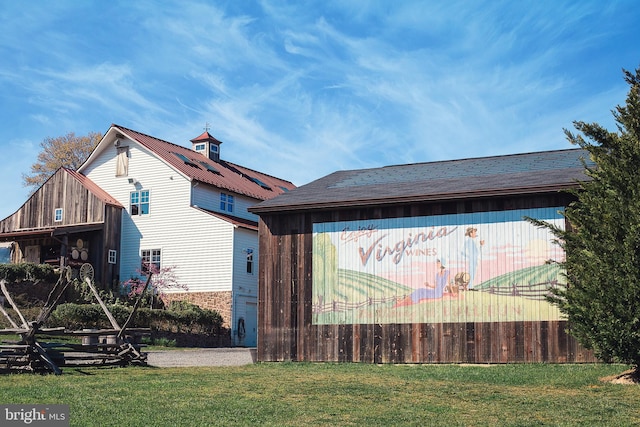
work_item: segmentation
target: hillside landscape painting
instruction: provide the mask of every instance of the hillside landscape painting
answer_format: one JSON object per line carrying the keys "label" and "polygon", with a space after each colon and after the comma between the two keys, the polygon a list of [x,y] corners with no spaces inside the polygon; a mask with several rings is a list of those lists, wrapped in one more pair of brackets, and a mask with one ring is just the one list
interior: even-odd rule
{"label": "hillside landscape painting", "polygon": [[[559,208],[490,213],[359,222],[318,224],[314,229],[313,300],[313,324],[361,324],[524,321],[561,319],[560,311],[546,300],[551,288],[566,286],[562,266],[563,252],[546,230],[534,226],[524,218],[529,217],[540,219],[562,226],[564,221]],[[474,254],[473,239],[477,240]]]}

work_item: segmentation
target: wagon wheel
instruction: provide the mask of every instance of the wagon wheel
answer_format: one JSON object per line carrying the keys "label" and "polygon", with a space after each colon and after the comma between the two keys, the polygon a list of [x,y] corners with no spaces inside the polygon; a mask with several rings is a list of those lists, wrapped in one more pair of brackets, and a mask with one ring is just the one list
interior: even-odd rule
{"label": "wagon wheel", "polygon": [[71,281],[73,278],[73,272],[71,267],[69,266],[65,266],[67,267],[64,267],[66,271],[65,272],[65,276],[67,281]]}
{"label": "wagon wheel", "polygon": [[89,278],[92,282],[94,278],[94,270],[93,266],[89,263],[84,263],[80,268],[80,277],[83,282],[86,278]]}

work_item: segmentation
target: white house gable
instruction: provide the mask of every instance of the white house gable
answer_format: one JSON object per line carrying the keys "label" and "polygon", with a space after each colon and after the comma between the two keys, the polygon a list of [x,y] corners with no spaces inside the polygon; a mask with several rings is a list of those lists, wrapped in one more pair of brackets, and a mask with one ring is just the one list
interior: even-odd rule
{"label": "white house gable", "polygon": [[[120,268],[120,282],[142,276],[143,261],[157,265],[162,270],[169,269],[180,285],[186,286],[188,298],[209,298],[208,293],[217,293],[217,301],[230,301],[231,306],[210,307],[221,310],[232,331],[232,342],[255,346],[258,281],[258,216],[248,211],[249,207],[294,187],[291,183],[244,167],[226,162],[217,157],[206,157],[195,151],[125,128],[113,125],[86,162],[79,168],[79,172],[87,176],[124,206],[121,231]],[[183,287],[165,291],[182,300]],[[247,326],[247,333],[241,333],[240,323]],[[216,140],[206,133],[207,141]]]}
{"label": "white house gable", "polygon": [[[257,200],[190,179],[138,142],[122,137],[116,144],[106,143],[91,155],[90,161],[82,166],[82,172],[117,199],[124,206],[121,237],[120,278],[124,281],[140,275],[142,256],[152,256],[160,261],[160,267],[172,269],[180,283],[186,285],[190,292],[231,291],[237,261],[234,265],[234,230],[238,229],[229,221],[194,208],[196,206],[203,209],[257,222],[257,216],[246,211]],[[244,230],[250,236],[243,246],[257,247],[257,230]],[[257,287],[257,277],[237,275],[245,286]],[[122,173],[123,155],[126,155],[126,173]],[[221,206],[222,194],[226,194],[225,205]]]}

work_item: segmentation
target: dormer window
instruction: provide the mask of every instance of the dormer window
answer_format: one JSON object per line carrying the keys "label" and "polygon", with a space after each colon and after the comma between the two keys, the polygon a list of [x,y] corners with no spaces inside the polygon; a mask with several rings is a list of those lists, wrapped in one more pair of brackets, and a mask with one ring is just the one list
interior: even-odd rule
{"label": "dormer window", "polygon": [[210,149],[211,153],[216,154],[220,153],[219,152],[219,146],[215,144],[211,144],[210,147]]}
{"label": "dormer window", "polygon": [[206,145],[204,144],[196,144],[194,148],[195,150],[195,151],[203,153],[206,149]]}

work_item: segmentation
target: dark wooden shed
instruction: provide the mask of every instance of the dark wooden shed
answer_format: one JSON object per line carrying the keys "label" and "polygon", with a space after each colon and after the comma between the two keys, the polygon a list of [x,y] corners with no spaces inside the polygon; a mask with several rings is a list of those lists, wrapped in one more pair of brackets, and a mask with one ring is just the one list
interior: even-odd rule
{"label": "dark wooden shed", "polygon": [[69,169],[59,168],[15,213],[0,221],[0,241],[12,242],[11,263],[25,262],[46,263],[57,266],[71,266],[77,269],[84,264],[92,264],[95,281],[106,289],[116,289],[119,281],[119,257],[121,222],[123,206],[107,193],[85,176]]}
{"label": "dark wooden shed", "polygon": [[260,216],[259,304],[258,359],[262,361],[335,361],[381,363],[433,363],[594,362],[593,354],[581,347],[567,331],[571,326],[545,298],[551,286],[565,286],[559,264],[565,256],[546,229],[535,228],[525,217],[543,219],[565,227],[562,211],[573,199],[565,190],[576,187],[576,180],[586,179],[581,159],[588,155],[583,151],[574,149],[534,153],[394,166],[361,170],[339,171],[249,209]]}

